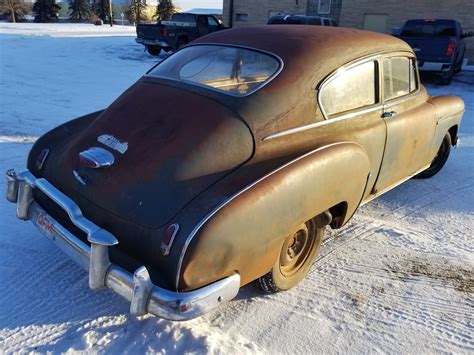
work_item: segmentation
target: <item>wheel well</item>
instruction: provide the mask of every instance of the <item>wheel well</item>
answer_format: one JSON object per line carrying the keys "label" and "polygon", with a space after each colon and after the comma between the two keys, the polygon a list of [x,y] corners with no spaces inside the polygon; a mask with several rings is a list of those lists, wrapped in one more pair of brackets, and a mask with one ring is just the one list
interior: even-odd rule
{"label": "wheel well", "polygon": [[348,206],[347,202],[344,201],[328,209],[332,216],[331,228],[336,229],[341,227],[342,223],[347,212],[347,208]]}
{"label": "wheel well", "polygon": [[457,140],[458,126],[456,125],[452,127],[448,130],[448,132],[450,135],[451,141],[453,146],[455,146],[457,144]]}

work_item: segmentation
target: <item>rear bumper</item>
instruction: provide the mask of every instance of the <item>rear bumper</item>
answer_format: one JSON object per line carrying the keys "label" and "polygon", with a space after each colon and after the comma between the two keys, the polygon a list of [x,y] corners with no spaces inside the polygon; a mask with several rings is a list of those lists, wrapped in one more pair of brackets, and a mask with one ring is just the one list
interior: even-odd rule
{"label": "rear bumper", "polygon": [[[150,313],[165,319],[178,321],[191,319],[199,316],[234,298],[237,294],[240,286],[240,276],[236,274],[196,290],[188,292],[174,292],[159,287],[153,284],[145,266],[141,266],[132,274],[109,261],[108,247],[118,244],[117,239],[109,232],[99,227],[83,216],[78,206],[69,198],[57,189],[44,178],[37,178],[28,171],[17,174],[10,169],[7,173],[7,188],[6,197],[11,202],[16,203],[18,219],[29,220],[52,242],[89,273],[89,287],[94,290],[109,288],[131,302],[129,311],[136,316]],[[39,205],[34,199],[32,191],[36,188],[40,190],[67,212],[71,221],[88,235],[89,246],[72,234],[45,211]]]}
{"label": "rear bumper", "polygon": [[440,72],[446,72],[450,71],[453,65],[452,63],[439,62],[419,61],[418,63],[418,67],[419,71]]}
{"label": "rear bumper", "polygon": [[147,46],[156,46],[165,47],[170,47],[170,46],[167,42],[163,41],[150,39],[136,38],[135,41],[140,44]]}

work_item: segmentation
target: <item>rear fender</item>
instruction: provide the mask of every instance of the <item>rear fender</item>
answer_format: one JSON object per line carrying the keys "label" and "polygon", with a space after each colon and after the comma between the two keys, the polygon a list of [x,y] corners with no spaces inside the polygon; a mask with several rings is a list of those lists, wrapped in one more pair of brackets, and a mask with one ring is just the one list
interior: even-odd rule
{"label": "rear fender", "polygon": [[[429,103],[434,106],[437,118],[437,124],[430,151],[430,155],[431,159],[435,157],[444,138],[449,131],[453,145],[457,143],[457,136],[465,108],[464,102],[460,97],[454,96],[437,96],[429,98]],[[452,136],[456,134],[456,138]]]}
{"label": "rear fender", "polygon": [[247,283],[267,273],[273,265],[279,252],[284,238],[302,223],[330,208],[344,202],[347,207],[338,224],[341,226],[349,220],[359,205],[365,190],[370,168],[369,160],[364,149],[356,143],[342,142],[319,148],[303,155],[268,174],[240,191],[218,207],[200,223],[188,237],[182,259],[178,268],[178,289],[194,289],[237,272],[241,275],[242,285]]}

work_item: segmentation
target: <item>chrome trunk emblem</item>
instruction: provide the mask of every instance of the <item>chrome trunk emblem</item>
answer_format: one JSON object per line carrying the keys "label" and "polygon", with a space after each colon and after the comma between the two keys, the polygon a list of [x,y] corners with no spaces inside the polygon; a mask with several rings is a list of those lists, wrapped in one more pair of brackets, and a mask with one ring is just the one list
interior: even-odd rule
{"label": "chrome trunk emblem", "polygon": [[102,135],[97,138],[98,142],[99,142],[123,154],[127,151],[128,147],[128,143],[126,142],[122,142],[114,136],[105,134],[107,135]]}
{"label": "chrome trunk emblem", "polygon": [[93,168],[98,168],[111,166],[114,163],[115,159],[112,153],[104,148],[97,147],[93,147],[79,153],[79,158],[80,162],[84,167]]}

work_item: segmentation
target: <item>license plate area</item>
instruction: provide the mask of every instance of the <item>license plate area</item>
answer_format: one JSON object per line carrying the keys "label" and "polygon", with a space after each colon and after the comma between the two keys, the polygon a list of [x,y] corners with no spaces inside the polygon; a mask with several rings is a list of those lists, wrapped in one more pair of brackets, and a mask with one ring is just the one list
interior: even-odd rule
{"label": "license plate area", "polygon": [[45,213],[39,212],[34,219],[36,225],[44,235],[51,239],[55,239],[54,223],[52,219],[47,215]]}

